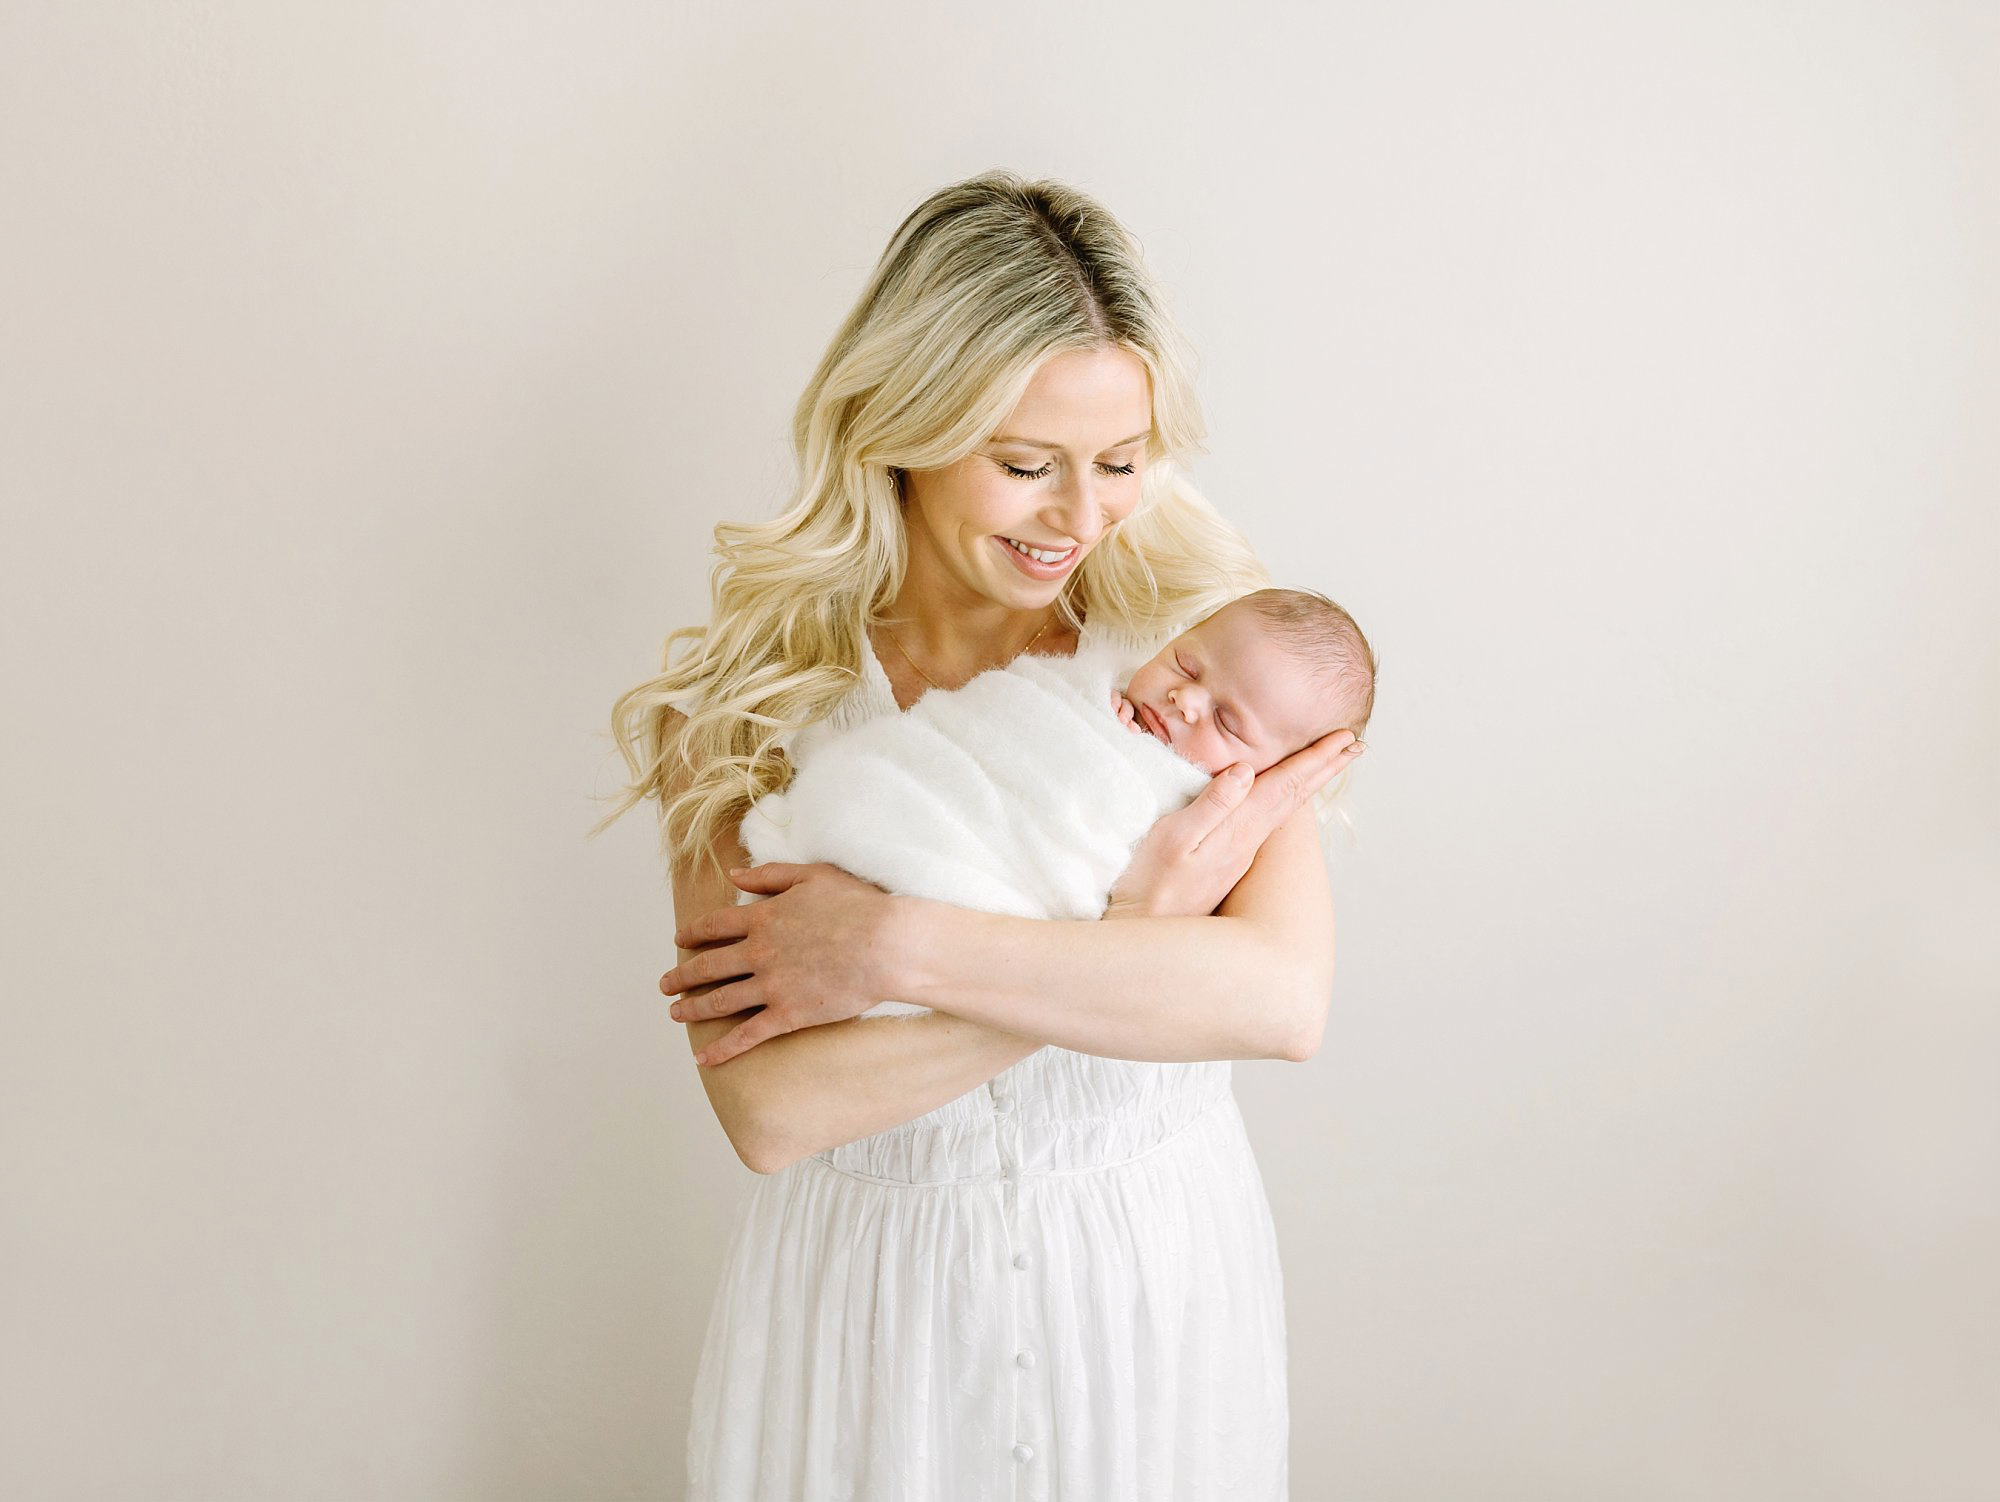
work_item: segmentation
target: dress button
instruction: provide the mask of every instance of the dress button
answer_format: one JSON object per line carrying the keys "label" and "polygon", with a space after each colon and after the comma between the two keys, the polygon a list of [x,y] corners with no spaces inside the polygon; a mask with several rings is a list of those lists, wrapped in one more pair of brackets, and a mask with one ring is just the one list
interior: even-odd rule
{"label": "dress button", "polygon": [[1004,1113],[1013,1110],[1013,1100],[1011,1096],[1005,1093],[996,1093],[993,1098],[993,1104],[996,1111]]}
{"label": "dress button", "polygon": [[1025,1270],[1031,1265],[1031,1259],[1028,1253],[1022,1252],[1017,1254],[1012,1258],[1014,1268]]}
{"label": "dress button", "polygon": [[1018,1366],[1025,1368],[1032,1367],[1035,1363],[1035,1357],[1032,1351],[1023,1351],[1017,1354],[1016,1361]]}
{"label": "dress button", "polygon": [[1024,1443],[1020,1443],[1013,1446],[1012,1455],[1017,1461],[1026,1462],[1032,1459],[1034,1454],[1032,1447]]}

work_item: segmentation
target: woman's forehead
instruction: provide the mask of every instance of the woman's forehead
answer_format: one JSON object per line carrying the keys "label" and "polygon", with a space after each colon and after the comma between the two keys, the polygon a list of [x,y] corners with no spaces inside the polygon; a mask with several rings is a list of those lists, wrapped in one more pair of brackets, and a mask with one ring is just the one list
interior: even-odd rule
{"label": "woman's forehead", "polygon": [[1152,424],[1150,378],[1143,363],[1127,349],[1115,348],[1065,352],[1049,357],[1036,371],[1018,403],[996,432],[995,442],[1003,438],[1038,447],[1086,449],[1093,452],[1148,437]]}

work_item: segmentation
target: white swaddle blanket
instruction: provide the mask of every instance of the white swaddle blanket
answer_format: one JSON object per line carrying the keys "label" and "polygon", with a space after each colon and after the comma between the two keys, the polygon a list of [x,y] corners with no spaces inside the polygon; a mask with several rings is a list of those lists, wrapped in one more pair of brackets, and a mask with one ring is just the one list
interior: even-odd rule
{"label": "white swaddle blanket", "polygon": [[[1161,815],[1185,805],[1208,784],[1210,774],[1153,737],[1123,724],[1109,698],[1121,664],[1113,650],[1100,645],[1066,658],[1020,657],[951,691],[931,689],[900,715],[877,715],[827,737],[801,759],[787,788],[758,799],[741,822],[740,839],[753,862],[830,862],[899,895],[933,898],[969,908],[1018,916],[1099,919],[1135,845]],[[930,1008],[886,1000],[860,1015],[918,1014]]]}

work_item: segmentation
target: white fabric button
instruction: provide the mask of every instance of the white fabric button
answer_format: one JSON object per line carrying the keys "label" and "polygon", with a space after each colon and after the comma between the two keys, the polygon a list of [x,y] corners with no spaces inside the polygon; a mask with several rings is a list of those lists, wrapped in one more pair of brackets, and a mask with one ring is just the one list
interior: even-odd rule
{"label": "white fabric button", "polygon": [[1026,1462],[1032,1459],[1034,1454],[1032,1447],[1024,1443],[1014,1445],[1012,1452],[1014,1458],[1020,1462]]}
{"label": "white fabric button", "polygon": [[993,1105],[997,1112],[1007,1112],[1013,1109],[1013,1098],[1005,1093],[996,1093],[993,1098]]}
{"label": "white fabric button", "polygon": [[1032,1367],[1035,1363],[1035,1357],[1032,1351],[1023,1351],[1017,1354],[1016,1361],[1018,1366],[1025,1368]]}
{"label": "white fabric button", "polygon": [[1022,1252],[1016,1254],[1013,1259],[1013,1266],[1017,1269],[1027,1269],[1032,1261],[1028,1253]]}

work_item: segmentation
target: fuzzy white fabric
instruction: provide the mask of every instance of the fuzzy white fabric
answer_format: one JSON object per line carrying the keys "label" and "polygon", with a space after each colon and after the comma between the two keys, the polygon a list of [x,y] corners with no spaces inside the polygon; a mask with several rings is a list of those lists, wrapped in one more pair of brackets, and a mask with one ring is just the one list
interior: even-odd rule
{"label": "fuzzy white fabric", "polygon": [[[1122,723],[1110,701],[1121,661],[1109,646],[1095,646],[1065,658],[1026,656],[977,676],[956,690],[928,689],[905,713],[869,718],[814,743],[785,789],[759,798],[742,821],[740,837],[754,864],[829,862],[899,895],[933,898],[964,907],[1016,916],[1099,919],[1137,843],[1161,815],[1185,805],[1210,781],[1210,774],[1152,736]],[[861,1015],[915,1015],[929,1008],[886,1000]]]}

